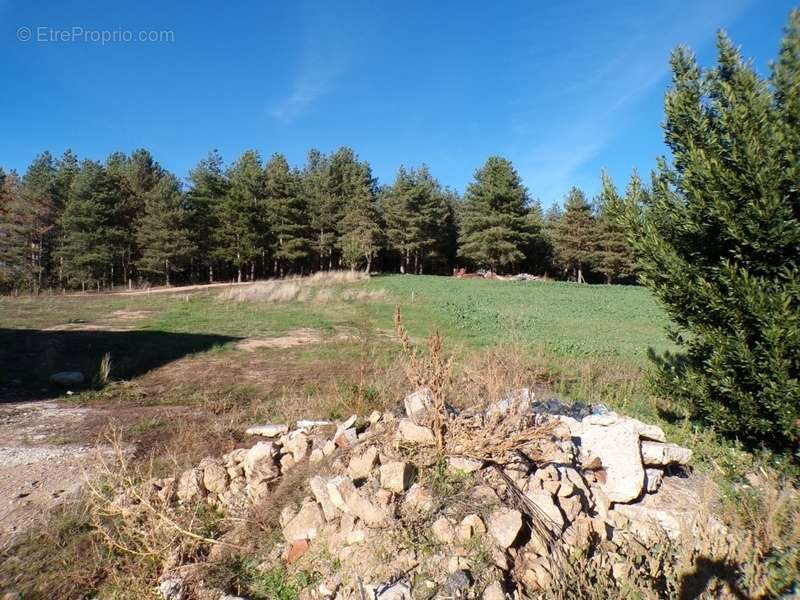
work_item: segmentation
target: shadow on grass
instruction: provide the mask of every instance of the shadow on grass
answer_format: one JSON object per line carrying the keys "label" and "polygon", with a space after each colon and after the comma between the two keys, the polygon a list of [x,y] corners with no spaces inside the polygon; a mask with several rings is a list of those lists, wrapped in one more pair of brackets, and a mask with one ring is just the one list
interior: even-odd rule
{"label": "shadow on grass", "polygon": [[218,335],[175,333],[156,331],[51,331],[0,328],[0,402],[52,397],[64,394],[64,389],[49,384],[49,376],[56,371],[80,370],[86,378],[86,385],[90,385],[97,372],[103,356],[110,352],[112,363],[112,379],[132,379],[185,356],[209,350],[240,338]]}

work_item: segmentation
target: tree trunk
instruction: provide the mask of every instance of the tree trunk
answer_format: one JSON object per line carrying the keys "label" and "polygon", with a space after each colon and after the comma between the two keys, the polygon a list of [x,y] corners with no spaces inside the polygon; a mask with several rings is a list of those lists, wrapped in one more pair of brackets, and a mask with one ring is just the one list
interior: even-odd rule
{"label": "tree trunk", "polygon": [[213,264],[209,264],[209,283],[213,283],[214,281],[214,275]]}
{"label": "tree trunk", "polygon": [[251,282],[254,281],[255,277],[255,261],[252,261],[251,263],[250,276],[250,280]]}
{"label": "tree trunk", "polygon": [[170,286],[170,276],[169,263],[168,259],[165,259],[165,278],[166,286]]}

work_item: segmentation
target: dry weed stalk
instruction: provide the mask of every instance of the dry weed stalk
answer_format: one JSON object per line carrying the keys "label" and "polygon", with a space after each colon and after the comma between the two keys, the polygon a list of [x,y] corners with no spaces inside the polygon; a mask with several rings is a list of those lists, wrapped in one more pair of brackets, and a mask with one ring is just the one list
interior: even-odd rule
{"label": "dry weed stalk", "polygon": [[421,352],[412,344],[409,334],[403,324],[400,308],[396,306],[394,321],[396,333],[401,342],[403,351],[406,361],[405,368],[407,377],[415,389],[426,388],[431,392],[432,407],[430,423],[435,436],[438,450],[442,452],[445,447],[445,436],[448,426],[449,415],[446,402],[446,390],[452,379],[452,357],[445,358],[443,352],[442,338],[436,330],[429,339],[429,350],[427,354]]}
{"label": "dry weed stalk", "polygon": [[112,451],[112,459],[100,454],[99,458],[101,478],[85,477],[89,496],[90,520],[93,528],[108,547],[161,564],[176,556],[191,556],[197,554],[201,546],[221,545],[237,547],[200,533],[201,525],[198,521],[198,511],[188,507],[173,509],[171,505],[174,481],[165,482],[164,489],[159,489],[158,481],[152,478],[153,467],[152,460],[146,470],[137,469],[132,464],[122,442],[119,430],[113,426],[104,436]]}

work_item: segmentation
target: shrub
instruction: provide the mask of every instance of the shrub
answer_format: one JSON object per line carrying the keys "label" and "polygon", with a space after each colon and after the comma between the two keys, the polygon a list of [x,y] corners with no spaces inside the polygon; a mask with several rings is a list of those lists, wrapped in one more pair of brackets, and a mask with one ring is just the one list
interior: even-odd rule
{"label": "shrub", "polygon": [[627,209],[625,219],[644,282],[652,288],[678,327],[672,335],[686,351],[681,357],[659,361],[659,381],[675,399],[684,401],[693,415],[706,420],[721,432],[753,445],[765,445],[783,452],[797,452],[800,394],[800,182],[800,11],[794,11],[770,79],[762,79],[722,32],[718,40],[719,59],[716,68],[703,72],[687,49],[679,48],[672,57],[673,86],[666,96],[666,141],[672,152],[672,162],[661,159],[648,197]]}

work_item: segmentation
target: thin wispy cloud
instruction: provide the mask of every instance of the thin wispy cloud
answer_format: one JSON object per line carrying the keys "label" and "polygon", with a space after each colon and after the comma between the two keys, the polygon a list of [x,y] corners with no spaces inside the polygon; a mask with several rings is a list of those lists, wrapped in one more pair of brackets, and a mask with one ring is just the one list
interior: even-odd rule
{"label": "thin wispy cloud", "polygon": [[744,8],[750,0],[704,5],[672,18],[655,32],[648,26],[619,44],[610,58],[574,83],[560,88],[556,86],[546,92],[548,105],[552,106],[552,117],[527,111],[521,107],[511,117],[510,126],[515,137],[515,161],[534,195],[540,197],[546,205],[561,198],[572,185],[591,185],[599,180],[599,173],[592,174],[592,182],[581,181],[581,170],[610,146],[615,134],[629,126],[626,122],[633,106],[657,84],[667,79],[669,72],[667,57],[675,45],[682,43],[695,47],[712,41],[715,29],[709,23],[724,27],[729,25]]}
{"label": "thin wispy cloud", "polygon": [[334,70],[312,72],[313,68],[301,74],[297,77],[290,93],[269,112],[275,119],[285,122],[292,121],[307,111],[315,102],[332,88],[337,74]]}
{"label": "thin wispy cloud", "polygon": [[284,96],[269,108],[269,113],[274,119],[287,123],[295,120],[308,113],[319,100],[336,89],[336,83],[352,61],[359,37],[347,29],[352,27],[352,19],[348,20],[347,11],[335,5],[325,6],[314,3],[308,3],[300,8],[303,30],[299,45],[295,53],[295,73]]}

